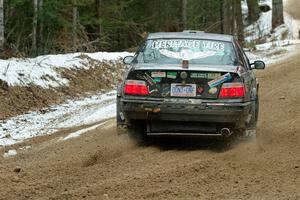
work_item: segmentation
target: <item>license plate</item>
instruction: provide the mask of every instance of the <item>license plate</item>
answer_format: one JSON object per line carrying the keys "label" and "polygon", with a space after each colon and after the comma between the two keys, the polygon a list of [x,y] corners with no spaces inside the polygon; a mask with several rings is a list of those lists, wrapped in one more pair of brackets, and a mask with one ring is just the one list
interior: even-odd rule
{"label": "license plate", "polygon": [[171,96],[178,97],[195,97],[196,95],[196,84],[171,84]]}

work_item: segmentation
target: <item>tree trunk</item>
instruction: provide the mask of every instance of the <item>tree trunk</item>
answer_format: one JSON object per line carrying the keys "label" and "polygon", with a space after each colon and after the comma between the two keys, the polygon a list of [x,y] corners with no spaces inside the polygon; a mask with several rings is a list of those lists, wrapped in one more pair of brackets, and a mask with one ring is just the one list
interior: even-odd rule
{"label": "tree trunk", "polygon": [[3,6],[4,0],[0,0],[0,49],[1,51],[4,50],[4,44],[5,40],[4,33],[4,4]]}
{"label": "tree trunk", "polygon": [[181,0],[181,10],[182,14],[181,12],[182,20],[182,26],[184,30],[187,28],[187,0]]}
{"label": "tree trunk", "polygon": [[72,4],[73,10],[72,8],[73,13],[72,22],[72,45],[74,53],[76,50],[77,52],[76,42],[77,44],[77,2],[76,0],[72,0]]}
{"label": "tree trunk", "polygon": [[[39,20],[39,45],[38,44],[39,48],[39,51],[40,53],[44,53],[44,43],[43,39],[44,41],[43,36],[43,21]],[[38,0],[38,10],[41,15],[43,12],[43,0]]]}
{"label": "tree trunk", "polygon": [[100,40],[101,37],[102,28],[101,25],[101,7],[102,1],[100,0],[95,0],[96,8],[97,24],[97,35]]}
{"label": "tree trunk", "polygon": [[235,19],[237,28],[237,33],[238,39],[242,45],[244,41],[244,26],[243,22],[242,15],[241,0],[235,0],[235,17],[236,15]]}
{"label": "tree trunk", "polygon": [[249,24],[251,24],[257,21],[259,17],[259,9],[258,0],[247,0],[248,12],[248,20]]}
{"label": "tree trunk", "polygon": [[278,26],[282,24],[284,24],[283,9],[283,4],[282,0],[273,0],[272,17],[272,29],[274,29]]}
{"label": "tree trunk", "polygon": [[36,55],[37,53],[37,20],[38,4],[38,0],[33,0],[34,15],[33,16],[33,23],[32,38],[32,51],[33,55]]}
{"label": "tree trunk", "polygon": [[222,7],[221,12],[222,18],[222,33],[225,34],[232,34],[233,32],[233,10],[232,1],[230,0],[222,0]]}

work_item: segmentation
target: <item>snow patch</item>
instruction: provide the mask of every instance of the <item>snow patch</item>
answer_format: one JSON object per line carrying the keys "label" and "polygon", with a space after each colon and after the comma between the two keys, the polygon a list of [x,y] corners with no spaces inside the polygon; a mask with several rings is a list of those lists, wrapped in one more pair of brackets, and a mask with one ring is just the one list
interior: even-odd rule
{"label": "snow patch", "polygon": [[[258,20],[253,24],[252,24],[245,28],[245,33],[249,36],[245,37],[245,41],[246,41],[250,43],[254,41],[259,40],[269,42],[276,40],[290,39],[298,39],[299,37],[300,21],[294,18],[289,14],[286,11],[285,5],[287,4],[287,0],[283,0],[284,8],[284,18],[285,24],[282,25],[278,27],[274,30],[272,32],[272,10],[269,11],[267,12],[262,12]],[[264,4],[269,5],[271,9],[272,9],[272,0],[261,0],[259,4]],[[242,7],[243,13],[247,13],[248,7],[247,9],[247,5],[245,1],[243,1],[243,5]]]}
{"label": "snow patch", "polygon": [[50,55],[40,56],[35,58],[29,59],[21,59],[13,58],[6,60],[0,60],[0,79],[5,82],[10,86],[23,86],[36,85],[45,88],[57,87],[64,86],[68,86],[68,81],[65,77],[64,79],[59,72],[64,69],[88,69],[88,64],[89,58],[94,59],[100,61],[110,61],[114,62],[129,55],[134,55],[133,53],[125,52],[117,52],[113,53],[103,52],[99,52],[97,53],[80,53],[66,54]]}
{"label": "snow patch", "polygon": [[283,41],[270,42],[266,43],[257,45],[258,50],[254,51],[245,51],[246,54],[250,61],[250,63],[252,63],[257,60],[261,60],[265,62],[266,64],[270,64],[275,63],[279,61],[284,60],[299,53],[298,50],[300,46],[300,40],[285,40]]}
{"label": "snow patch", "polygon": [[46,108],[40,111],[36,111],[26,114],[10,118],[10,119],[0,121],[0,146],[12,145],[33,137],[51,134],[63,128],[67,128],[91,124],[105,120],[114,117],[116,114],[116,108],[115,104],[116,100],[116,90],[105,94],[98,94],[79,100],[71,101],[71,100],[66,103]]}
{"label": "snow patch", "polygon": [[17,155],[17,151],[13,149],[14,150],[9,150],[9,151],[3,154],[4,159],[5,158],[12,157]]}
{"label": "snow patch", "polygon": [[105,123],[100,123],[102,124],[98,124],[88,128],[77,131],[70,134],[61,140],[65,140],[63,141],[71,139],[78,137],[83,134],[90,131],[94,130],[103,124]]}

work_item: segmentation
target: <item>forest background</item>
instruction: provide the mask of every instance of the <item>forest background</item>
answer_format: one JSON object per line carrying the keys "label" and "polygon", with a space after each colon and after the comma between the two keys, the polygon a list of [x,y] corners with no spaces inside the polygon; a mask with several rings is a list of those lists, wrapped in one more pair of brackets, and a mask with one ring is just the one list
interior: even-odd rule
{"label": "forest background", "polygon": [[[272,8],[263,4],[264,0],[142,0],[0,0],[0,57],[2,58],[35,56],[47,54],[52,54],[85,51],[85,52],[134,50],[149,32],[167,31],[200,30],[208,32],[230,34],[235,35],[244,46],[251,45],[243,39],[250,33],[245,32],[245,27],[256,22],[262,12],[268,11]],[[273,0],[272,17],[272,29],[284,23],[283,18],[283,7],[282,0]],[[243,16],[242,9],[242,5],[247,5],[247,14]],[[259,43],[264,41],[252,41],[250,43]]]}

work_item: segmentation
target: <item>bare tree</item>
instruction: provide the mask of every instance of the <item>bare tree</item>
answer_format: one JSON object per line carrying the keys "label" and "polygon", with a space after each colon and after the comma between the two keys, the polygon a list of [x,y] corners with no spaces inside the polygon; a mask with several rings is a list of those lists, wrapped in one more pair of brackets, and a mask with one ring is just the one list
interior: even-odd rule
{"label": "bare tree", "polygon": [[73,10],[72,8],[73,15],[72,20],[73,18],[72,22],[73,20],[72,25],[72,43],[73,51],[77,51],[76,42],[77,44],[77,0],[72,0],[72,6]]}
{"label": "bare tree", "polygon": [[242,15],[241,0],[235,0],[234,5],[235,3],[235,14],[236,18],[235,16],[236,25],[237,29],[236,30],[238,38],[238,39],[242,44],[244,41],[244,26],[243,22]]}
{"label": "bare tree", "polygon": [[182,19],[182,23],[183,29],[186,29],[187,27],[187,0],[181,0],[181,5],[182,3],[181,7],[181,11],[182,13],[181,12]]}
{"label": "bare tree", "polygon": [[248,12],[248,21],[249,23],[253,23],[256,22],[259,17],[259,9],[258,0],[247,0]]}
{"label": "bare tree", "polygon": [[273,0],[272,17],[272,28],[274,29],[278,26],[282,24],[284,24],[283,9],[283,4],[282,0]]}
{"label": "bare tree", "polygon": [[233,32],[233,13],[233,7],[232,0],[222,0],[221,10],[222,28],[222,33],[227,34],[232,34]]}
{"label": "bare tree", "polygon": [[[39,22],[39,31],[38,29],[39,35],[39,45],[38,45],[40,50],[39,50],[40,52],[38,53],[44,53],[44,43],[43,39],[44,41],[43,34],[43,23],[40,19]],[[38,0],[38,11],[41,15],[43,12],[43,0]]]}
{"label": "bare tree", "polygon": [[96,10],[97,22],[98,24],[97,29],[97,33],[99,40],[101,37],[102,28],[101,25],[101,7],[102,1],[100,0],[95,0]]}
{"label": "bare tree", "polygon": [[4,8],[3,6],[4,0],[0,0],[0,50],[3,50],[4,48],[5,37],[4,36]]}
{"label": "bare tree", "polygon": [[33,25],[32,29],[33,27],[32,34],[32,51],[34,55],[37,53],[37,18],[38,12],[37,14],[38,10],[38,0],[33,0],[34,15],[33,16]]}

